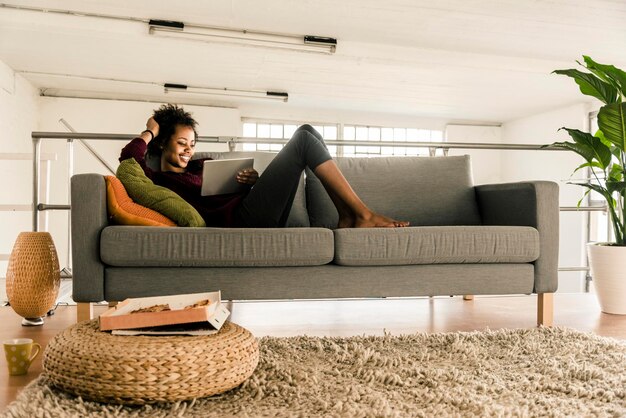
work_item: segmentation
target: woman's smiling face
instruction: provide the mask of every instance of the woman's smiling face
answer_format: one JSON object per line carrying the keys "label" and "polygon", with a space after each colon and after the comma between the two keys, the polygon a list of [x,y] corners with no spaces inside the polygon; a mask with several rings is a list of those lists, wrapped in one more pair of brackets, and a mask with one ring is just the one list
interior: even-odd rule
{"label": "woman's smiling face", "polygon": [[195,134],[193,128],[187,126],[177,125],[175,132],[165,145],[162,151],[161,158],[161,171],[168,171],[182,173],[186,171],[186,168],[194,153],[195,145]]}

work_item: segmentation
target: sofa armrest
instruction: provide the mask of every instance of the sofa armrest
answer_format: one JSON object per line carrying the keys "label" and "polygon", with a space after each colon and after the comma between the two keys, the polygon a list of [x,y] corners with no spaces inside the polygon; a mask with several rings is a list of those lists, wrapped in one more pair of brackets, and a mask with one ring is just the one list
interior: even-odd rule
{"label": "sofa armrest", "polygon": [[535,276],[534,293],[550,293],[555,292],[558,286],[559,219],[559,195],[558,184],[547,181],[530,181],[526,182],[483,185],[475,187],[478,205],[483,225],[510,225],[535,227],[539,231],[540,245],[540,257],[534,262],[535,270]]}
{"label": "sofa armrest", "polygon": [[72,176],[71,183],[71,223],[73,298],[76,302],[96,302],[104,300],[104,266],[100,259],[100,234],[103,228],[108,225],[106,187],[104,176],[100,174],[80,174]]}

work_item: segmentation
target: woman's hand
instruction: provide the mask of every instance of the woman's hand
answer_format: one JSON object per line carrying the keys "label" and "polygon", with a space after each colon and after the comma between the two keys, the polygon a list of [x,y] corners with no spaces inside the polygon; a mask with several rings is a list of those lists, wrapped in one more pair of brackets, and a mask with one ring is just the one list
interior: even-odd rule
{"label": "woman's hand", "polygon": [[258,181],[259,175],[257,171],[253,168],[247,168],[249,169],[245,169],[238,172],[236,178],[237,182],[244,184],[253,185]]}
{"label": "woman's hand", "polygon": [[146,123],[146,130],[143,131],[140,136],[147,144],[155,138],[159,133],[159,125],[153,117],[150,117]]}
{"label": "woman's hand", "polygon": [[155,137],[158,136],[159,132],[159,125],[153,117],[150,117],[146,123],[146,126],[147,130],[151,130]]}

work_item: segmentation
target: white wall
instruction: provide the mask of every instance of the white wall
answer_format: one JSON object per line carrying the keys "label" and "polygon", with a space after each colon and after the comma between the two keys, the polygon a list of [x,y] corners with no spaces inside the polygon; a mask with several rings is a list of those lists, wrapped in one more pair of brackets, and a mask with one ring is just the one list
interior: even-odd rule
{"label": "white wall", "polygon": [[[559,182],[561,206],[575,206],[584,193],[583,187],[566,184],[575,168],[585,161],[570,151],[503,151],[501,165],[502,181],[543,180]],[[582,103],[508,122],[502,125],[503,143],[547,144],[557,141],[571,140],[565,131],[558,131],[559,128],[564,127],[579,129],[584,131],[588,129],[588,114],[593,104]],[[585,237],[587,214],[580,212],[560,212],[560,244],[559,267],[583,266],[585,262],[583,241]],[[559,277],[559,292],[578,292],[584,290],[584,273],[572,272],[560,272]],[[576,173],[579,179],[581,174]]]}
{"label": "white wall", "polygon": [[[501,166],[500,161],[502,152],[498,150],[484,150],[450,149],[449,155],[462,155],[466,154],[471,156],[472,169],[474,184],[488,184],[501,182]],[[502,144],[502,129],[498,126],[486,126],[454,124],[448,124],[445,129],[445,137],[447,142]]]}
{"label": "white wall", "polygon": [[[2,178],[2,193],[0,193],[0,205],[30,205],[32,201],[32,180],[31,171],[32,163],[30,159],[14,160],[7,160],[7,154],[32,154],[32,148],[30,134],[37,126],[39,109],[38,102],[38,91],[20,75],[16,75],[13,70],[0,61],[0,178]],[[10,254],[17,235],[22,231],[30,231],[32,227],[32,211],[0,211],[0,254]],[[0,259],[0,277],[5,277],[8,262]]]}
{"label": "white wall", "polygon": [[271,103],[269,104],[247,104],[239,107],[242,118],[284,121],[305,122],[313,124],[318,123],[337,123],[376,126],[398,127],[437,130],[443,131],[449,120],[437,118],[421,118],[411,115],[359,112],[345,110],[341,111],[335,110],[328,110],[322,107],[318,108],[295,108],[286,106],[282,103]]}

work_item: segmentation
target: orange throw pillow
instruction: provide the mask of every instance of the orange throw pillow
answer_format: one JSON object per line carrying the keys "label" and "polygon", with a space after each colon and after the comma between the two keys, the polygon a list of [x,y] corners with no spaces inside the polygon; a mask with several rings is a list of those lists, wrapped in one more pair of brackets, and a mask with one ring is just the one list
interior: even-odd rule
{"label": "orange throw pillow", "polygon": [[105,176],[107,191],[107,206],[109,215],[113,223],[123,225],[146,226],[177,226],[174,222],[165,216],[153,210],[135,203],[129,196],[120,180],[114,176]]}

